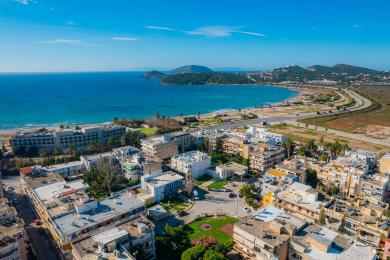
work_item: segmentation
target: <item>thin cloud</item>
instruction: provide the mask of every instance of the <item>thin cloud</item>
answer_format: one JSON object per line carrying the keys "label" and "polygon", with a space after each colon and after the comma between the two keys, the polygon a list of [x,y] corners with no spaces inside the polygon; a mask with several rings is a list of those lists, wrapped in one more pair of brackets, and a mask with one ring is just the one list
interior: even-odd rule
{"label": "thin cloud", "polygon": [[112,40],[123,41],[137,41],[138,39],[139,38],[131,37],[113,37]]}
{"label": "thin cloud", "polygon": [[198,35],[212,38],[217,37],[229,37],[236,33],[239,34],[244,34],[253,36],[262,37],[266,36],[267,35],[261,33],[248,31],[240,31],[241,27],[235,26],[224,26],[212,25],[214,26],[209,26],[199,27],[192,30],[182,30],[170,27],[154,26],[145,26],[145,28],[157,30],[174,31],[184,33],[188,35]]}
{"label": "thin cloud", "polygon": [[145,26],[145,28],[150,29],[157,30],[172,31],[177,31],[179,30],[170,27],[158,26]]}
{"label": "thin cloud", "polygon": [[19,3],[23,5],[27,5],[31,3],[37,3],[37,1],[33,0],[14,0],[14,1]]}
{"label": "thin cloud", "polygon": [[353,24],[353,28],[358,29],[361,27],[359,24]]}
{"label": "thin cloud", "polygon": [[94,47],[105,46],[100,44],[96,44],[84,43],[83,41],[72,39],[55,39],[53,40],[49,40],[36,42],[34,43],[43,44],[58,44],[75,46],[79,46]]}
{"label": "thin cloud", "polygon": [[266,35],[261,33],[246,31],[235,31],[235,33],[238,33],[250,35],[254,36],[263,37],[268,36]]}

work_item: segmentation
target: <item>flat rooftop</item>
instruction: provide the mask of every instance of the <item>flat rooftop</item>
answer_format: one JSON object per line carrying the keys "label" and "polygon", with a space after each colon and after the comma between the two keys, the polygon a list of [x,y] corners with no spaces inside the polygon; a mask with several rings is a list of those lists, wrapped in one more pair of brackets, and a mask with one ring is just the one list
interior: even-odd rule
{"label": "flat rooftop", "polygon": [[56,198],[70,194],[80,190],[86,189],[89,186],[86,184],[84,184],[84,181],[80,179],[68,182],[62,181],[55,182],[35,188],[34,187],[33,191],[39,199],[44,205],[55,201],[55,197]]}
{"label": "flat rooftop", "polygon": [[279,245],[289,240],[290,236],[286,233],[279,234],[281,233],[276,230],[279,229],[283,226],[275,222],[269,222],[259,221],[252,218],[247,217],[242,219],[237,223],[234,226],[254,236],[258,239],[265,242],[270,245],[275,246]]}
{"label": "flat rooftop", "polygon": [[197,162],[205,160],[210,158],[208,155],[208,154],[198,151],[192,151],[188,152],[176,155],[171,158],[171,160],[175,160],[179,161],[183,163],[187,163],[188,164]]}
{"label": "flat rooftop", "polygon": [[305,248],[303,254],[305,258],[321,260],[340,259],[374,259],[375,252],[371,251],[371,248],[357,241],[326,228],[313,224],[311,224],[299,231],[292,237],[292,247],[295,243]]}
{"label": "flat rooftop", "polygon": [[77,231],[88,226],[95,225],[104,221],[139,208],[144,208],[144,202],[139,199],[131,194],[126,192],[122,192],[122,193],[114,195],[104,200],[99,202],[96,208],[93,208],[88,211],[78,214],[74,211],[70,213],[60,217],[54,219],[53,221],[60,233],[65,234],[69,234]]}
{"label": "flat rooftop", "polygon": [[247,173],[248,167],[242,165],[234,162],[229,162],[229,163],[217,165],[216,167],[221,168],[221,169],[234,172],[234,173],[239,175],[243,175]]}
{"label": "flat rooftop", "polygon": [[150,185],[154,187],[158,187],[167,185],[168,184],[176,181],[183,180],[186,178],[172,171],[167,171],[163,173],[163,174],[152,178],[147,181],[148,185]]}
{"label": "flat rooftop", "polygon": [[254,219],[261,221],[268,222],[276,221],[282,223],[287,224],[291,227],[296,227],[293,229],[299,229],[304,226],[306,222],[302,219],[293,216],[283,211],[283,210],[270,205],[262,208],[252,215]]}

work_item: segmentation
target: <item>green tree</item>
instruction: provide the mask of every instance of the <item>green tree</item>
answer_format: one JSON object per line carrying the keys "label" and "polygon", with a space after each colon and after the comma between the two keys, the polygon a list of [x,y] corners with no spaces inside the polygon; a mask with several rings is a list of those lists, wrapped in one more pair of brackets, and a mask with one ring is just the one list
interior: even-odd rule
{"label": "green tree", "polygon": [[216,250],[212,249],[208,249],[210,250],[207,250],[203,257],[203,260],[224,260],[228,259],[225,255],[221,253]]}
{"label": "green tree", "polygon": [[322,152],[320,156],[319,155],[319,160],[322,162],[324,162],[329,160],[329,156],[327,152]]}
{"label": "green tree", "polygon": [[317,177],[317,173],[316,170],[309,168],[305,171],[307,177],[306,178],[306,184],[310,185],[311,187],[316,188],[319,181]]}
{"label": "green tree", "polygon": [[283,144],[284,149],[286,150],[287,158],[290,158],[292,155],[295,149],[295,144],[293,140],[289,138],[287,138],[285,142]]}
{"label": "green tree", "polygon": [[127,132],[125,132],[121,137],[121,145],[126,146],[128,145],[131,146],[139,148],[140,146],[140,137],[138,133],[137,132],[129,131]]}
{"label": "green tree", "polygon": [[160,259],[165,259],[169,260],[180,259],[183,251],[188,248],[190,244],[187,235],[182,226],[177,227],[173,227],[167,224],[164,230],[164,235],[156,237],[156,245],[157,253]]}
{"label": "green tree", "polygon": [[197,245],[192,247],[191,247],[186,250],[182,253],[181,259],[184,260],[198,260],[203,259],[203,255],[204,255],[206,251],[206,247],[202,245]]}
{"label": "green tree", "polygon": [[316,153],[318,148],[316,144],[314,139],[311,139],[306,145],[306,149],[310,157],[313,157]]}

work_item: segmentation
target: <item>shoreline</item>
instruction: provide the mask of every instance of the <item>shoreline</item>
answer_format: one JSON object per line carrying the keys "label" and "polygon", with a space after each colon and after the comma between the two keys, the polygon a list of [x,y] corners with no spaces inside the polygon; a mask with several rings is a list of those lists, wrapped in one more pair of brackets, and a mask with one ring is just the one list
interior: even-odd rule
{"label": "shoreline", "polygon": [[[296,91],[296,94],[292,97],[277,102],[273,102],[256,106],[240,108],[222,108],[214,111],[201,113],[200,116],[202,119],[211,117],[222,113],[229,115],[233,115],[239,112],[244,112],[248,113],[255,112],[262,109],[272,107],[277,107],[283,104],[288,103],[294,102],[301,99],[304,96],[305,92],[303,89],[307,89],[307,87],[290,86],[280,85],[275,85],[243,84],[232,84],[223,86],[244,86],[267,87],[271,87],[286,88],[291,89]],[[58,129],[60,125],[67,125],[71,127],[80,126],[78,127],[101,126],[106,125],[113,122],[111,121],[104,121],[106,122],[84,123],[58,123],[50,124],[28,125],[20,127],[11,128],[5,129],[0,129],[0,144],[6,142],[9,137],[18,134],[18,133],[35,131],[41,128],[45,128],[51,130]],[[181,116],[178,115],[169,116],[169,117],[177,119]],[[197,116],[196,114],[188,114],[184,117]],[[145,120],[149,118],[140,118],[140,120]],[[219,85],[210,84],[210,86],[217,86]]]}

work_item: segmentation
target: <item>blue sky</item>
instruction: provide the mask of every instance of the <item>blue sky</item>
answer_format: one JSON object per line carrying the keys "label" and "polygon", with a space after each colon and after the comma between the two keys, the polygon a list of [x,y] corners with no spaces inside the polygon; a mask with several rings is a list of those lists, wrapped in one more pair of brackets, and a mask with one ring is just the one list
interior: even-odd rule
{"label": "blue sky", "polygon": [[304,66],[315,64],[332,65],[339,63],[345,63],[386,70],[390,68],[390,0],[329,0],[325,1],[305,0],[276,1],[250,0],[164,0],[93,0],[0,0],[0,72],[72,71],[101,71],[124,70],[168,69],[187,64],[198,64],[216,68],[266,69],[293,64]]}

